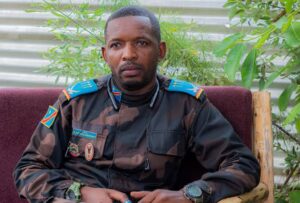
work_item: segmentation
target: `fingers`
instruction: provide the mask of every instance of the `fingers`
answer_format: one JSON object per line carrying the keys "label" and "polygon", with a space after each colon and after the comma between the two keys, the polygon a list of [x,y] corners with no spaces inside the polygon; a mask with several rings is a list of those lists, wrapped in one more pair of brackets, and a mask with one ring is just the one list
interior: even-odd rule
{"label": "fingers", "polygon": [[132,192],[131,191],[130,196],[136,199],[140,199],[144,197],[145,196],[151,192],[148,191],[140,191],[136,192]]}
{"label": "fingers", "polygon": [[140,203],[148,203],[153,202],[156,197],[157,192],[155,191],[151,192],[147,191],[142,191],[138,192],[131,192],[131,196],[137,199],[141,199],[137,202]]}
{"label": "fingers", "polygon": [[126,194],[115,190],[109,189],[106,190],[106,191],[109,197],[112,199],[119,201],[123,203],[131,203],[131,202]]}

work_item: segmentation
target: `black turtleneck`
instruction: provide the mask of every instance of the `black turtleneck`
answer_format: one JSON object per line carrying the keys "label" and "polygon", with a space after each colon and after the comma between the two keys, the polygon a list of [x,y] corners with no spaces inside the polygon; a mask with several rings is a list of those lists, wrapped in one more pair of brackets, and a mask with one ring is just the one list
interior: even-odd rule
{"label": "black turtleneck", "polygon": [[[157,86],[157,84],[155,84],[152,89],[148,92],[144,94],[140,95],[129,95],[122,92],[121,103],[125,104],[129,106],[139,106],[144,104],[149,103],[155,93]],[[112,79],[112,83],[119,89],[120,89],[114,81],[114,79]]]}

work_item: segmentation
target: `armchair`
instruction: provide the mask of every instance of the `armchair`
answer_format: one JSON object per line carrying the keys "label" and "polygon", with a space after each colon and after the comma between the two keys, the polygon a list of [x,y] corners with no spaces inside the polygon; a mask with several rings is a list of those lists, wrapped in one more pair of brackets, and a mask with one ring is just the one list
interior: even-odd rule
{"label": "armchair", "polygon": [[[261,175],[261,183],[255,189],[248,193],[236,197],[226,198],[218,203],[230,203],[255,202],[264,201],[269,203],[273,203],[273,192],[272,139],[270,109],[270,96],[266,93],[252,93],[248,90],[238,87],[205,87],[208,97],[211,101],[223,114],[232,124],[237,132],[241,137],[244,143],[253,150],[260,162],[262,170]],[[0,187],[0,200],[4,203],[10,203],[27,202],[18,198],[12,177],[12,172],[17,162],[30,139],[35,127],[43,116],[47,109],[49,104],[54,103],[62,88],[8,88],[6,89],[0,89],[0,158],[1,163],[0,172],[0,178],[2,187]],[[192,180],[199,177],[199,172],[201,169],[191,155],[184,162],[184,166],[181,171],[180,179],[178,183],[178,188]]]}

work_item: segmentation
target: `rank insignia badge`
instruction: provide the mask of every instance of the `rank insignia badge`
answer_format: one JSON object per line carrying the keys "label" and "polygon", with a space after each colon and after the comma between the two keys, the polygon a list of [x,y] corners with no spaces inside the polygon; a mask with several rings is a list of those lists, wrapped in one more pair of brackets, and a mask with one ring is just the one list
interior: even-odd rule
{"label": "rank insignia badge", "polygon": [[54,122],[56,117],[58,113],[58,110],[52,106],[48,106],[50,107],[48,108],[47,112],[43,118],[40,122],[48,128],[50,128]]}
{"label": "rank insignia badge", "polygon": [[202,88],[198,86],[188,82],[175,79],[172,79],[168,88],[166,89],[169,91],[176,91],[186,93],[199,99],[202,93],[203,93],[203,89]]}
{"label": "rank insignia badge", "polygon": [[91,161],[93,159],[94,155],[94,147],[92,143],[87,143],[85,146],[85,158],[87,161]]}
{"label": "rank insignia badge", "polygon": [[78,157],[80,154],[79,150],[79,146],[78,145],[74,143],[70,143],[68,149],[69,152],[72,157]]}
{"label": "rank insignia badge", "polygon": [[95,80],[89,80],[85,81],[79,82],[73,85],[68,87],[67,89],[63,90],[63,92],[68,100],[72,99],[73,98],[78,96],[79,95],[86,94],[92,92],[94,92],[98,90],[97,84],[93,81]]}

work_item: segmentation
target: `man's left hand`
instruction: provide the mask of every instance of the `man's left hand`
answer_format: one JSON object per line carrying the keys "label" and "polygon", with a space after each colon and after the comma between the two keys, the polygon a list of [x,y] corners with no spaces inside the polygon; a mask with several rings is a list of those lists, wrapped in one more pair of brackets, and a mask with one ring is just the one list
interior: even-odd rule
{"label": "man's left hand", "polygon": [[144,191],[132,192],[130,193],[131,197],[136,198],[134,199],[139,199],[139,202],[137,203],[190,203],[192,202],[184,197],[183,191],[179,190],[180,191],[174,191],[162,189],[156,189],[158,190],[150,191]]}

